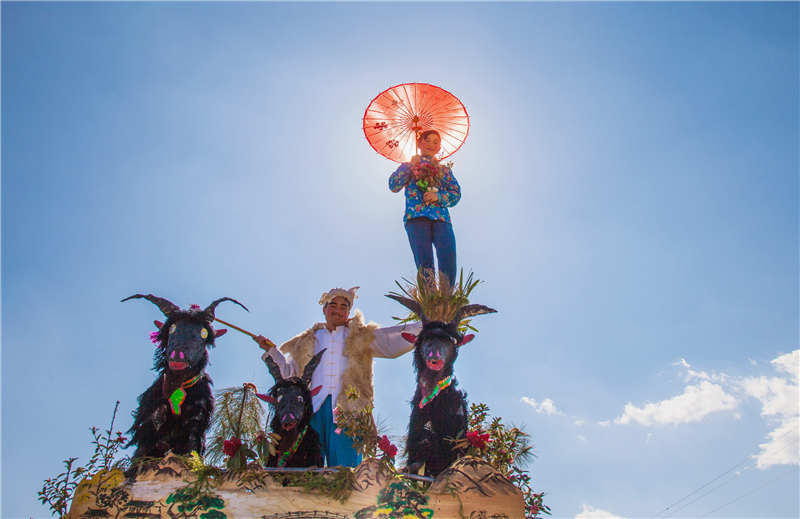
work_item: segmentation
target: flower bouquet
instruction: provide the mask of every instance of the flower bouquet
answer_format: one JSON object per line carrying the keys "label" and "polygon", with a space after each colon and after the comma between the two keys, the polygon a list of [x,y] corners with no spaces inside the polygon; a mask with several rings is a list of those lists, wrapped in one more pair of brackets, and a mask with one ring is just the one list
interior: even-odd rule
{"label": "flower bouquet", "polygon": [[414,166],[413,165],[411,170],[416,184],[421,190],[431,192],[438,192],[438,188],[441,182],[443,175],[441,166],[428,162],[420,162]]}

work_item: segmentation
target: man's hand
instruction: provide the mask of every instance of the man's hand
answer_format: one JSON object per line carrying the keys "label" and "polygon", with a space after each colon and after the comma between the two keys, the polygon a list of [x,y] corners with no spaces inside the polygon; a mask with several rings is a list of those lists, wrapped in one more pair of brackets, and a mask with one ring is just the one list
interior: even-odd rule
{"label": "man's hand", "polygon": [[262,335],[254,336],[253,340],[258,343],[261,348],[265,351],[269,351],[272,348],[276,347],[274,343]]}
{"label": "man's hand", "polygon": [[423,195],[423,199],[424,203],[429,204],[437,203],[438,201],[438,192],[428,191],[426,191]]}
{"label": "man's hand", "polygon": [[418,155],[414,155],[413,157],[412,155],[410,162],[411,166],[416,166],[419,164],[420,160],[420,156]]}

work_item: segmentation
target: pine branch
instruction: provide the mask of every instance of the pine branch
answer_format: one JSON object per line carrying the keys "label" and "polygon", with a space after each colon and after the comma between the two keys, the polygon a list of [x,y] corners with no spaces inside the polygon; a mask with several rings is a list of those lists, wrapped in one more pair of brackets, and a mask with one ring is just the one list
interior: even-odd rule
{"label": "pine branch", "polygon": [[235,438],[239,439],[245,447],[253,445],[259,433],[264,434],[265,417],[266,413],[259,400],[254,397],[256,390],[254,385],[247,383],[242,386],[224,389],[217,393],[216,399],[219,403],[212,417],[210,431],[211,440],[207,448],[206,456],[210,463],[219,464],[225,459],[224,446],[225,441]]}

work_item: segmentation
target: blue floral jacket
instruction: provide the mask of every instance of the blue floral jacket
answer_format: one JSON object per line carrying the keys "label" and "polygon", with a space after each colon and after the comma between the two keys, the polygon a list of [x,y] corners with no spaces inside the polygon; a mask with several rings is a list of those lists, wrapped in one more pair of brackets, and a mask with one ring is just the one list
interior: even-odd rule
{"label": "blue floral jacket", "polygon": [[[389,178],[389,187],[392,192],[397,192],[405,186],[405,198],[406,204],[404,221],[414,218],[423,217],[450,223],[448,207],[455,206],[459,201],[461,196],[460,187],[450,168],[442,166],[444,173],[438,189],[438,202],[426,205],[423,201],[423,196],[425,189],[421,188],[414,183],[410,163],[403,163],[398,168]],[[428,162],[424,156],[421,162]]]}

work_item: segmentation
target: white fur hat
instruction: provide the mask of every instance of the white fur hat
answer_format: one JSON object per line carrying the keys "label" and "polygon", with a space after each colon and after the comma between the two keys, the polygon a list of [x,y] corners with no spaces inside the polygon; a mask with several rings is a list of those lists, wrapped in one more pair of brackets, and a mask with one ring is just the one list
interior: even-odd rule
{"label": "white fur hat", "polygon": [[341,288],[334,288],[329,291],[322,294],[319,301],[319,305],[325,305],[336,297],[342,297],[348,301],[350,307],[352,307],[355,299],[357,298],[356,292],[360,287],[356,286],[348,290]]}

